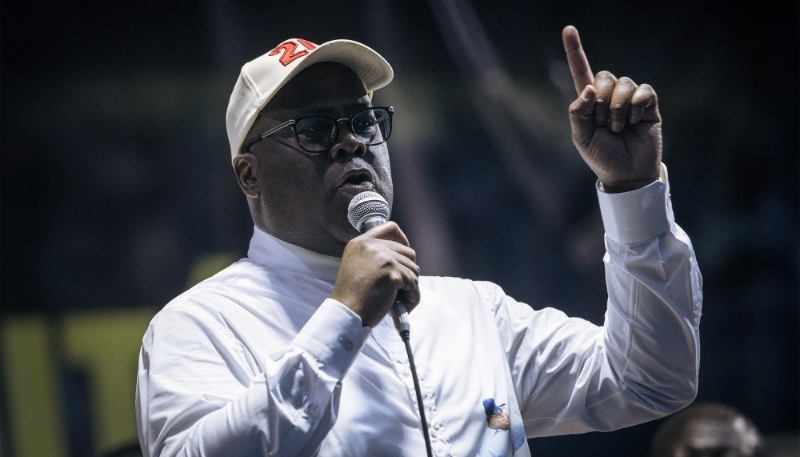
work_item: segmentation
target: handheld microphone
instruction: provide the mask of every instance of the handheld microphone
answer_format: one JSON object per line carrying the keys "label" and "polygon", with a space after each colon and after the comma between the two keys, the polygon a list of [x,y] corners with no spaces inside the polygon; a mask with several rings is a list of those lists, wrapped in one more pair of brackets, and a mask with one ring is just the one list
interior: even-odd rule
{"label": "handheld microphone", "polygon": [[[348,220],[357,231],[363,233],[372,228],[387,222],[390,215],[390,207],[384,198],[376,192],[367,191],[357,194],[351,201],[348,208]],[[432,457],[432,449],[424,411],[423,400],[410,343],[410,328],[407,309],[401,298],[402,293],[398,292],[393,308],[394,313],[399,323],[398,328],[400,336],[404,343],[409,360],[409,364],[414,384],[427,456]]]}
{"label": "handheld microphone", "polygon": [[[390,209],[388,204],[384,198],[378,193],[369,191],[365,191],[356,195],[351,201],[348,207],[348,220],[355,229],[361,233],[365,232],[372,228],[387,222],[390,216]],[[409,337],[410,328],[407,309],[402,300],[398,297],[395,302],[393,308],[399,323],[399,331],[401,336],[405,339]]]}
{"label": "handheld microphone", "polygon": [[388,204],[384,198],[378,193],[369,191],[365,191],[356,195],[351,201],[348,208],[348,220],[355,229],[361,233],[363,233],[376,226],[381,225],[387,222],[390,216],[390,209]]}

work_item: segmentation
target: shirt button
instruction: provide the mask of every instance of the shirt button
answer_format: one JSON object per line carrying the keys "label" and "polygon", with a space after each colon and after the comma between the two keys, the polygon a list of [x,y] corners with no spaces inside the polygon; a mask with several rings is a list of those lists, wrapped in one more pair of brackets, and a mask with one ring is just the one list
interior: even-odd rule
{"label": "shirt button", "polygon": [[318,413],[318,408],[316,404],[312,404],[308,409],[308,413],[310,417],[315,418],[317,417]]}
{"label": "shirt button", "polygon": [[431,428],[430,431],[430,437],[433,439],[437,439],[438,437],[438,433],[436,429],[435,428]]}
{"label": "shirt button", "polygon": [[341,335],[338,339],[339,342],[342,347],[343,348],[347,351],[351,351],[353,347],[353,342],[349,339]]}

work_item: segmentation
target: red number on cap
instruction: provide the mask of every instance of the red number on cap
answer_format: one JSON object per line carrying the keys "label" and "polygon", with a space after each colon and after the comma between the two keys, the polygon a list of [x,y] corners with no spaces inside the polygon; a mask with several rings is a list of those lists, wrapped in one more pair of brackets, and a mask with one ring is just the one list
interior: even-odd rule
{"label": "red number on cap", "polygon": [[[310,50],[317,48],[315,44],[307,40],[301,39],[297,39],[297,41],[289,40],[279,45],[269,53],[269,56],[274,56],[278,54],[282,54],[279,60],[284,66],[288,66],[293,61],[308,54]],[[298,43],[307,49],[298,50]]]}
{"label": "red number on cap", "polygon": [[313,50],[318,46],[312,42],[309,41],[301,38],[297,38],[297,41],[304,46],[309,50]]}

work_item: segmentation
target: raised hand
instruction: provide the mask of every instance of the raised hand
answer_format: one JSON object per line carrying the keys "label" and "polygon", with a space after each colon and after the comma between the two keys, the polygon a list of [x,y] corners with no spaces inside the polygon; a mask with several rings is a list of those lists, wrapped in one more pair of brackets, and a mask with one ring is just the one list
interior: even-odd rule
{"label": "raised hand", "polygon": [[662,150],[661,118],[658,108],[656,93],[649,84],[637,86],[630,78],[624,77],[618,79],[610,72],[602,71],[593,76],[590,66],[582,47],[577,29],[571,25],[563,28],[562,37],[571,73],[578,97],[569,107],[573,142],[583,158],[602,183],[605,192],[624,192],[642,187],[656,180],[659,175]]}
{"label": "raised hand", "polygon": [[345,247],[340,268],[331,297],[339,301],[360,316],[364,325],[375,327],[389,312],[398,294],[402,291],[404,302],[410,312],[419,302],[420,298],[418,283],[420,270],[415,261],[415,251],[410,248],[407,238],[396,223],[390,221],[378,226],[351,240]]}

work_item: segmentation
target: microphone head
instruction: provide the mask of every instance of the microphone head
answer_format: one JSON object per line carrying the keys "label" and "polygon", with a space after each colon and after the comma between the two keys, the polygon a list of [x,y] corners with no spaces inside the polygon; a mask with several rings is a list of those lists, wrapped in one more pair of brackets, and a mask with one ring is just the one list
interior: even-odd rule
{"label": "microphone head", "polygon": [[382,223],[390,219],[390,207],[384,198],[376,192],[366,191],[356,195],[351,201],[348,208],[348,219],[351,224],[357,231],[362,232],[363,224],[368,220],[377,217],[383,219]]}

